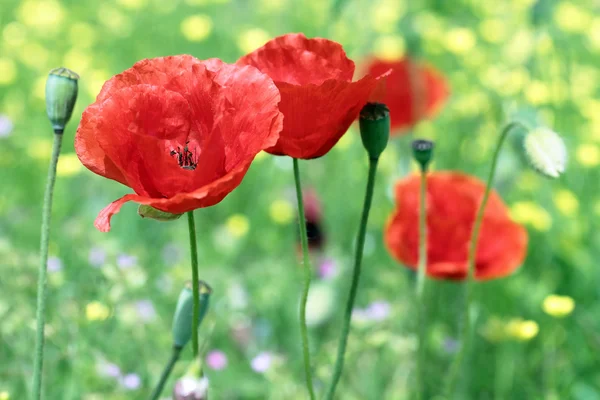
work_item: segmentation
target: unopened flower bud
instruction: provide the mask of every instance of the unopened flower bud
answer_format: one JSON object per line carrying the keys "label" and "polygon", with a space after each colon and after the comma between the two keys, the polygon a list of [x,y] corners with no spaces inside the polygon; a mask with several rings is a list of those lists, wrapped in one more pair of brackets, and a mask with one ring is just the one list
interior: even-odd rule
{"label": "unopened flower bud", "polygon": [[[191,285],[187,285],[181,292],[177,304],[174,316],[172,330],[174,347],[182,348],[188,343],[192,336],[193,302],[193,295]],[[207,311],[209,304],[209,298],[212,290],[209,285],[202,281],[199,282],[200,300],[200,306],[198,318],[198,325],[199,327]]]}
{"label": "unopened flower bud", "polygon": [[156,209],[148,205],[143,205],[143,204],[138,207],[138,214],[143,218],[147,218],[154,219],[160,221],[167,221],[176,220],[180,218],[183,214],[174,214]]}
{"label": "unopened flower bud", "polygon": [[389,109],[385,104],[379,103],[367,103],[362,109],[360,113],[359,123],[362,142],[371,159],[378,159],[386,147],[389,139],[390,131],[390,120]]}
{"label": "unopened flower bud", "polygon": [[47,115],[52,125],[55,132],[59,134],[63,132],[68,121],[70,120],[77,97],[78,91],[78,83],[79,75],[66,68],[62,67],[51,70],[47,79],[45,91]]}
{"label": "unopened flower bud", "polygon": [[567,151],[563,140],[556,132],[544,127],[538,127],[526,134],[523,144],[527,158],[532,167],[540,173],[548,177],[554,178],[558,178],[565,170],[567,159]]}
{"label": "unopened flower bud", "polygon": [[434,143],[431,141],[419,139],[412,142],[413,156],[420,166],[423,171],[427,170],[428,165],[433,157],[433,153]]}

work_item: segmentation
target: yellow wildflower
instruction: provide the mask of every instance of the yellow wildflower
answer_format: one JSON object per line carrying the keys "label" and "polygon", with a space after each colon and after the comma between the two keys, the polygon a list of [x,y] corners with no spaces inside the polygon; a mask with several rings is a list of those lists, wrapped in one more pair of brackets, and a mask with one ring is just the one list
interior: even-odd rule
{"label": "yellow wildflower", "polygon": [[86,309],[86,318],[90,321],[100,321],[104,320],[108,318],[110,314],[110,309],[104,304],[98,301],[94,301],[87,304]]}
{"label": "yellow wildflower", "polygon": [[233,237],[238,238],[244,237],[248,232],[250,228],[250,223],[247,217],[241,214],[234,214],[227,219],[226,223],[226,227],[228,231]]}
{"label": "yellow wildflower", "polygon": [[285,200],[280,199],[273,202],[270,207],[270,215],[272,220],[278,224],[284,225],[290,223],[294,218],[294,208],[290,202]]}
{"label": "yellow wildflower", "polygon": [[542,307],[545,313],[549,315],[554,317],[561,318],[567,316],[572,313],[575,307],[575,303],[574,299],[568,296],[562,296],[553,294],[546,297],[543,302]]}
{"label": "yellow wildflower", "polygon": [[532,339],[538,334],[539,330],[539,326],[536,321],[530,320],[524,320],[521,318],[516,318],[509,321],[505,328],[508,335],[513,338],[520,341],[527,341]]}

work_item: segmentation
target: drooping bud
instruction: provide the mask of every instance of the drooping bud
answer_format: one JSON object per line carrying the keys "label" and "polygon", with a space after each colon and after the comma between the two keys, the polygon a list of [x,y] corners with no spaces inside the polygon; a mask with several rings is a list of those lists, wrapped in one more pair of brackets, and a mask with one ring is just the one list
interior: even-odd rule
{"label": "drooping bud", "polygon": [[420,166],[422,171],[426,171],[429,164],[433,157],[434,142],[420,139],[412,142],[413,156]]}
{"label": "drooping bud", "polygon": [[138,207],[138,214],[143,218],[147,218],[154,219],[160,221],[167,221],[176,220],[180,218],[183,214],[174,214],[156,209],[148,205],[143,205],[143,204]]}
{"label": "drooping bud", "polygon": [[[181,292],[177,304],[174,316],[172,330],[174,347],[182,348],[188,343],[192,336],[193,302],[193,296],[191,284],[188,284]],[[199,281],[200,305],[198,320],[199,327],[208,309],[209,303],[209,298],[212,291],[211,287],[203,281]]]}
{"label": "drooping bud", "polygon": [[390,120],[389,109],[385,104],[379,103],[367,103],[362,109],[360,113],[359,123],[362,142],[371,159],[377,160],[386,147],[389,139],[390,131]]}
{"label": "drooping bud", "polygon": [[56,134],[61,134],[64,130],[66,123],[70,120],[77,97],[78,91],[78,83],[79,75],[66,68],[62,67],[51,70],[47,79],[45,91],[47,115]]}
{"label": "drooping bud", "polygon": [[548,177],[554,178],[558,178],[565,170],[567,159],[567,151],[563,140],[556,132],[544,127],[539,127],[532,130],[525,136],[523,144],[528,161],[536,171]]}

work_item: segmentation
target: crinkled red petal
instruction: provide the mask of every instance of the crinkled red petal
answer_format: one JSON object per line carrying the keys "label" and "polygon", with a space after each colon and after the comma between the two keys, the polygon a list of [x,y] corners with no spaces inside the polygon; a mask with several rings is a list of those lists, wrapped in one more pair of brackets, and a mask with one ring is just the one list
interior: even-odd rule
{"label": "crinkled red petal", "polygon": [[275,154],[284,154],[294,158],[309,159],[320,157],[327,153],[339,140],[357,117],[370,95],[377,82],[372,76],[367,76],[356,82],[348,82],[336,80],[329,80],[320,85],[307,85],[299,86],[282,83],[278,83],[282,98],[280,109],[285,116],[283,130],[277,144],[266,151]]}
{"label": "crinkled red petal", "polygon": [[350,82],[354,74],[355,66],[353,61],[348,58],[342,46],[336,42],[321,38],[307,38],[301,33],[284,35],[267,42],[264,46],[241,58],[237,64],[252,65],[268,75],[276,82],[283,82],[296,85],[303,85],[312,84],[319,85],[330,79],[335,79]]}

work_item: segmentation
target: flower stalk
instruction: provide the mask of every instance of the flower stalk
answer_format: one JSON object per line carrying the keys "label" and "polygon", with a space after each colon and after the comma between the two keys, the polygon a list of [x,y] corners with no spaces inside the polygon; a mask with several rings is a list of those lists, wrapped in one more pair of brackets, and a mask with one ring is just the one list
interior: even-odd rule
{"label": "flower stalk", "polygon": [[36,311],[36,333],[34,363],[32,383],[33,400],[41,400],[42,390],[42,378],[44,357],[45,335],[45,316],[47,293],[47,269],[50,228],[53,194],[56,177],[56,173],[63,137],[64,130],[71,117],[78,93],[78,75],[67,68],[57,68],[50,71],[45,86],[46,113],[54,132],[53,146],[44,195],[42,217],[40,247],[40,262],[38,272]]}
{"label": "flower stalk", "polygon": [[300,308],[300,323],[304,366],[306,386],[311,400],[315,399],[312,376],[308,331],[306,321],[306,309],[312,274],[308,245],[308,238],[306,226],[306,221],[299,169],[298,159],[293,157],[293,165],[298,207],[298,214],[301,240],[301,244],[303,255],[303,266],[304,278]]}
{"label": "flower stalk", "polygon": [[179,359],[181,353],[182,347],[177,346],[173,346],[172,351],[171,357],[165,367],[162,373],[158,383],[153,392],[150,398],[152,400],[158,400],[171,373],[173,368]]}
{"label": "flower stalk", "polygon": [[424,382],[424,377],[426,322],[425,314],[427,309],[426,304],[425,292],[427,260],[427,228],[426,217],[427,185],[427,172],[429,164],[432,158],[433,146],[432,142],[424,140],[415,140],[412,144],[414,158],[420,164],[420,186],[419,209],[419,256],[418,260],[416,292],[418,310],[417,329],[418,343],[416,369],[416,398],[421,399],[426,390]]}
{"label": "flower stalk", "polygon": [[462,321],[461,341],[460,348],[450,368],[445,393],[448,398],[454,395],[459,378],[462,364],[470,345],[471,327],[471,309],[475,301],[474,296],[475,262],[480,231],[487,203],[492,187],[500,151],[505,140],[509,133],[515,128],[519,126],[524,127],[520,122],[511,122],[505,126],[499,138],[494,152],[490,171],[486,183],[486,187],[474,221],[468,252],[467,265],[467,276],[465,290],[466,303]]}
{"label": "flower stalk", "polygon": [[192,329],[192,348],[194,357],[197,357],[199,352],[198,332],[200,309],[200,289],[198,269],[198,263],[197,248],[195,223],[193,211],[189,211],[187,214],[188,218],[188,225],[190,241],[191,264],[192,270],[192,292],[193,296]]}
{"label": "flower stalk", "polygon": [[352,314],[357,293],[361,273],[362,261],[368,219],[372,201],[378,162],[380,156],[385,149],[389,139],[390,124],[389,109],[382,103],[367,103],[361,111],[359,122],[362,142],[369,158],[369,166],[367,183],[362,213],[356,243],[354,265],[349,293],[345,308],[341,331],[338,346],[337,356],[331,380],[325,398],[329,400],[333,400],[336,388],[343,372],[345,353],[350,329]]}
{"label": "flower stalk", "polygon": [[53,149],[49,168],[46,183],[42,215],[40,255],[40,262],[38,272],[37,299],[36,320],[37,320],[33,380],[33,399],[40,399],[42,388],[42,376],[44,357],[45,335],[45,316],[47,292],[47,272],[48,252],[50,231],[51,213],[54,187],[56,178],[56,171],[63,137],[62,133],[54,133]]}

